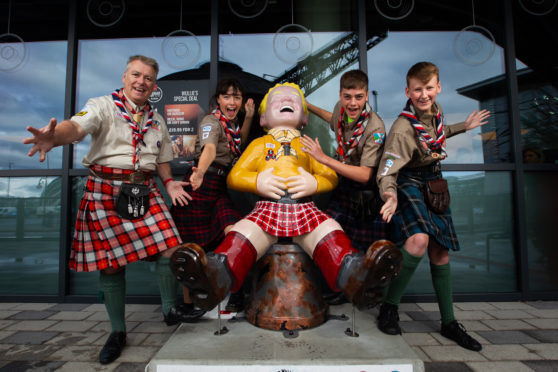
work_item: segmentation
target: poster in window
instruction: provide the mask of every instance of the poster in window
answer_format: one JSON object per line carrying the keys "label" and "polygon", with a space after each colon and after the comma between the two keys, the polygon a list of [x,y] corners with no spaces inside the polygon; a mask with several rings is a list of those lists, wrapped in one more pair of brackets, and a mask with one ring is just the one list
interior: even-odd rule
{"label": "poster in window", "polygon": [[199,123],[206,113],[204,107],[207,107],[208,97],[208,80],[170,81],[163,81],[157,82],[158,86],[149,99],[155,110],[162,114],[166,122],[172,144],[173,158],[171,165],[172,168],[178,168],[191,165],[195,155],[195,146]]}

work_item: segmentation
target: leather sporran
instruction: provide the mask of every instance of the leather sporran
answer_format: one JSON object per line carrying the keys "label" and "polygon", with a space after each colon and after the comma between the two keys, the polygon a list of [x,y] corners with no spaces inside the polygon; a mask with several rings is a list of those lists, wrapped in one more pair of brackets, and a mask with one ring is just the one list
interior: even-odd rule
{"label": "leather sporran", "polygon": [[148,185],[129,183],[122,183],[120,187],[116,202],[115,209],[119,216],[125,219],[133,220],[142,218],[146,214],[149,209],[149,198],[150,188]]}
{"label": "leather sporran", "polygon": [[426,198],[429,209],[433,212],[439,214],[443,214],[448,208],[450,204],[450,197],[447,180],[442,178],[438,179],[427,181],[426,186]]}

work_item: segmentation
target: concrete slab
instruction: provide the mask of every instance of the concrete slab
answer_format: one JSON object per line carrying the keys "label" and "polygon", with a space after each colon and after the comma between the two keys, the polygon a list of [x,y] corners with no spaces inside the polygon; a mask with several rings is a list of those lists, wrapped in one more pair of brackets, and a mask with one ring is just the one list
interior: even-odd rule
{"label": "concrete slab", "polygon": [[[353,329],[353,320],[341,320],[331,319],[319,327],[298,332],[298,337],[288,338],[280,331],[272,331],[258,328],[245,321],[230,322],[222,319],[221,327],[226,326],[229,332],[222,335],[213,334],[219,329],[218,321],[207,316],[199,323],[181,325],[148,364],[145,371],[154,372],[187,371],[256,371],[261,372],[284,370],[295,372],[302,371],[375,371],[380,372],[396,370],[400,372],[424,371],[424,364],[402,337],[385,335],[377,329],[372,311],[365,312],[355,311],[355,330],[360,337],[350,337],[345,334],[347,328]],[[336,315],[345,314],[352,318],[352,307],[348,304],[332,307],[330,312]]]}

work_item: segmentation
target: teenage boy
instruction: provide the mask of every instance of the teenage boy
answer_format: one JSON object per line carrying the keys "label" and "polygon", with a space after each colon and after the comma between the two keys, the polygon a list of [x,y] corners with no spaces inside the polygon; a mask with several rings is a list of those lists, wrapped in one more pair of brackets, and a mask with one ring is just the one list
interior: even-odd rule
{"label": "teenage boy", "polygon": [[[381,157],[385,135],[385,129],[383,121],[371,108],[368,102],[368,76],[360,70],[351,70],[341,75],[339,99],[332,113],[307,102],[310,111],[329,123],[331,130],[336,133],[337,143],[336,159],[324,154],[317,138],[313,140],[305,135],[300,142],[304,145],[303,150],[311,155],[319,162],[336,171],[339,176],[339,186],[333,191],[326,212],[340,224],[353,243],[354,247],[364,253],[372,243],[378,240],[387,238],[387,223],[383,221],[378,212],[381,204],[375,181],[376,170]],[[345,302],[343,297],[331,297],[326,300],[333,305]]]}
{"label": "teenage boy", "polygon": [[418,62],[407,72],[405,93],[408,99],[403,111],[394,123],[387,137],[377,177],[381,196],[385,202],[380,212],[385,221],[392,222],[392,238],[396,245],[402,246],[403,266],[400,274],[389,287],[378,317],[378,328],[385,333],[394,335],[402,333],[399,326],[398,305],[407,285],[424,254],[428,252],[432,280],[441,315],[441,334],[465,348],[475,351],[481,350],[481,345],[467,333],[462,325],[455,320],[453,311],[452,292],[448,250],[460,250],[449,207],[449,194],[441,173],[440,161],[446,157],[446,138],[486,124],[491,112],[485,110],[472,112],[464,122],[452,125],[445,125],[443,112],[436,99],[441,90],[438,67],[429,62]]}

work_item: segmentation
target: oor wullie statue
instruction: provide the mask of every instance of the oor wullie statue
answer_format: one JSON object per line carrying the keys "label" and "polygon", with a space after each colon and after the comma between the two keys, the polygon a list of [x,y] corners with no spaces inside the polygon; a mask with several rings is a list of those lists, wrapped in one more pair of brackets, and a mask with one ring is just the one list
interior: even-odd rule
{"label": "oor wullie statue", "polygon": [[257,139],[249,145],[229,174],[227,181],[229,186],[236,190],[258,194],[261,198],[251,213],[235,224],[215,251],[207,254],[198,245],[191,243],[180,248],[173,254],[171,267],[177,276],[189,289],[192,299],[200,308],[210,310],[223,300],[228,292],[239,289],[253,265],[279,237],[290,237],[310,255],[322,272],[329,286],[336,291],[342,291],[351,302],[360,308],[372,307],[379,301],[378,290],[397,275],[401,261],[399,250],[390,242],[384,240],[373,243],[364,255],[354,248],[339,224],[317,208],[310,198],[313,194],[331,191],[337,184],[337,177],[334,171],[318,162],[302,149],[299,128],[307,123],[308,113],[302,91],[296,84],[287,83],[271,88],[260,105],[260,123],[269,133]]}

